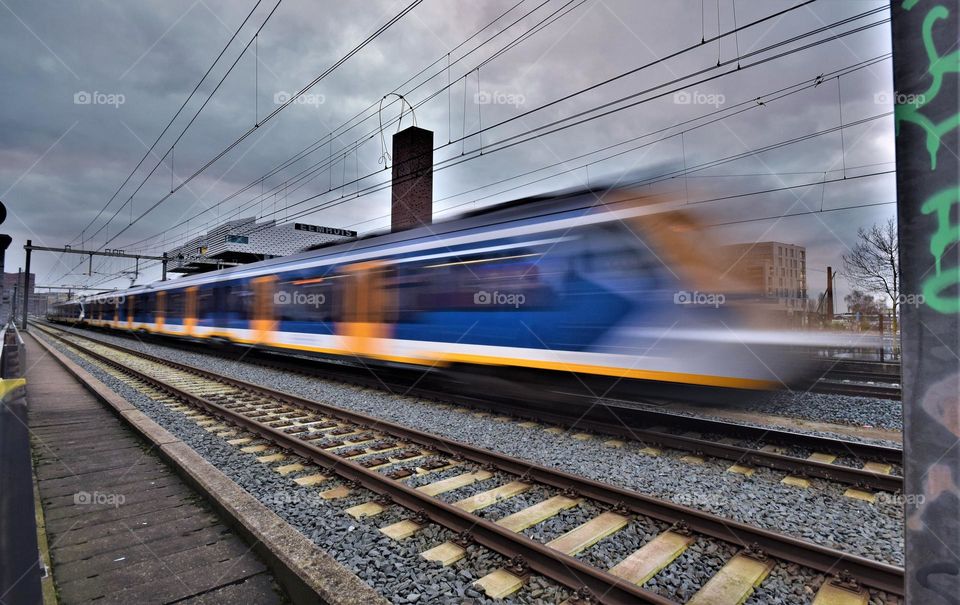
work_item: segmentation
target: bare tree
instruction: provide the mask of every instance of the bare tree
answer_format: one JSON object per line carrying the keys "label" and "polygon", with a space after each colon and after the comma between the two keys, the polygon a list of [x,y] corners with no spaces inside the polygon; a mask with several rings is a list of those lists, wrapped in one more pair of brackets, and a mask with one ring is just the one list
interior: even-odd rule
{"label": "bare tree", "polygon": [[844,299],[847,305],[848,312],[860,314],[862,316],[874,316],[882,312],[883,308],[882,303],[878,301],[871,295],[855,289],[852,293],[845,296]]}
{"label": "bare tree", "polygon": [[858,229],[858,240],[849,254],[844,254],[842,258],[847,279],[855,286],[867,292],[884,294],[892,300],[894,322],[898,315],[899,298],[900,294],[897,227],[894,219],[890,218],[886,223],[881,225],[875,224],[868,230],[862,228]]}

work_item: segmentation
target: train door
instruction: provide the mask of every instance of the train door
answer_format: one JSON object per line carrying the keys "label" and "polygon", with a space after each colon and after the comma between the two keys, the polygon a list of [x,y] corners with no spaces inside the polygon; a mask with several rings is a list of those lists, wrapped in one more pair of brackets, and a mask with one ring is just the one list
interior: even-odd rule
{"label": "train door", "polygon": [[132,330],[134,327],[134,317],[135,313],[134,304],[135,297],[131,296],[126,299],[126,314],[127,328]]}
{"label": "train door", "polygon": [[165,313],[166,291],[158,291],[156,299],[156,307],[155,322],[156,330],[162,332],[164,328],[165,318]]}
{"label": "train door", "polygon": [[121,309],[121,299],[114,298],[112,306],[113,306],[113,317],[110,328],[119,329],[120,325]]}
{"label": "train door", "polygon": [[255,344],[268,344],[272,342],[274,333],[277,329],[277,324],[274,306],[274,294],[277,277],[270,275],[255,278],[251,280],[254,297],[254,302],[251,315],[250,326]]}
{"label": "train door", "polygon": [[384,261],[372,261],[350,265],[344,268],[348,277],[344,281],[341,312],[341,320],[337,325],[337,334],[341,337],[344,346],[350,353],[360,356],[372,357],[383,356],[386,352],[383,340],[391,337],[391,332],[388,314],[388,267]]}
{"label": "train door", "polygon": [[195,286],[186,288],[186,297],[183,323],[185,333],[190,336],[194,335],[195,329],[197,322],[197,292],[198,288]]}

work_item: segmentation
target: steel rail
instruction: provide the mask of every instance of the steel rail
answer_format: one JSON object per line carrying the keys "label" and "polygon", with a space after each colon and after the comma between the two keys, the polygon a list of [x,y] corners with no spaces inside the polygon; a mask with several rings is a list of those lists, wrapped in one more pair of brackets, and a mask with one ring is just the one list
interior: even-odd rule
{"label": "steel rail", "polygon": [[[138,351],[75,335],[115,350],[293,405],[380,430],[454,456],[459,456],[479,464],[491,464],[505,472],[562,490],[572,490],[585,497],[612,506],[620,506],[635,514],[654,518],[666,523],[687,525],[691,531],[743,547],[757,546],[767,555],[829,574],[845,572],[862,584],[893,594],[903,595],[904,569],[725,518],[554,469],[510,457],[356,412],[310,400],[178,362],[163,359]],[[146,380],[171,395],[184,398],[220,417],[240,425],[272,442],[291,450],[378,493],[389,495],[397,503],[414,510],[423,510],[427,517],[455,531],[470,531],[478,543],[507,556],[521,555],[533,570],[574,589],[586,587],[603,602],[620,603],[640,598],[653,603],[671,603],[658,595],[630,585],[624,587],[624,581],[529,539],[421,493],[398,482],[260,423],[124,365],[118,361],[61,338],[63,342],[111,366]],[[604,598],[603,584],[607,584],[610,591]]]}
{"label": "steel rail", "polygon": [[[307,367],[296,362],[297,358],[278,355],[271,352],[252,350],[258,360],[267,360],[276,368],[339,381],[358,381],[367,387],[454,402],[497,413],[507,413],[520,417],[532,417],[537,421],[566,426],[575,423],[577,428],[645,442],[733,461],[875,490],[897,492],[903,490],[903,477],[846,466],[821,462],[642,427],[661,426],[676,426],[682,430],[735,436],[740,439],[782,444],[818,451],[827,451],[864,461],[879,461],[902,464],[902,450],[879,445],[793,432],[779,429],[753,426],[716,419],[694,417],[646,408],[608,404],[592,406],[584,413],[578,408],[570,413],[556,412],[556,406],[539,406],[532,400],[519,405],[509,400],[438,391],[423,387],[410,388],[403,382],[390,382],[389,370],[370,378],[368,369],[339,364],[329,368]],[[102,344],[138,353],[131,349],[97,340]],[[191,343],[176,341],[184,349]],[[89,337],[69,331],[84,339]],[[211,354],[207,347],[202,353]]]}

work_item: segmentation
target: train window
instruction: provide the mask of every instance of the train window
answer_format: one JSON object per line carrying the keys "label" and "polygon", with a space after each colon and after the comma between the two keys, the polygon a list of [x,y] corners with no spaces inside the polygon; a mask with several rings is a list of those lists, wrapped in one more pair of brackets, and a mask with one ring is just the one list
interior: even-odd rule
{"label": "train window", "polygon": [[166,302],[166,314],[165,321],[168,323],[182,323],[184,316],[186,304],[186,294],[184,290],[177,290],[175,291],[167,291]]}
{"label": "train window", "polygon": [[273,295],[276,317],[282,321],[298,321],[329,322],[333,320],[334,296],[334,278],[320,276],[294,279],[290,278],[279,281]]}
{"label": "train window", "polygon": [[134,310],[135,321],[143,323],[153,323],[155,320],[156,296],[156,292],[151,292],[141,296]]}
{"label": "train window", "polygon": [[428,282],[427,287],[414,287],[418,294],[401,293],[401,309],[415,308],[425,310],[464,310],[487,311],[506,307],[529,309],[548,306],[555,302],[553,290],[543,278],[543,274],[556,271],[555,262],[564,255],[547,256],[524,249],[514,249],[495,256],[450,258],[449,260],[424,266],[422,271]]}
{"label": "train window", "polygon": [[211,319],[217,310],[216,297],[214,288],[204,288],[199,291],[197,295],[198,313],[198,320]]}
{"label": "train window", "polygon": [[240,283],[235,283],[224,286],[224,306],[227,312],[232,319],[236,319],[245,320],[249,318],[253,304],[253,300],[254,293],[247,285]]}

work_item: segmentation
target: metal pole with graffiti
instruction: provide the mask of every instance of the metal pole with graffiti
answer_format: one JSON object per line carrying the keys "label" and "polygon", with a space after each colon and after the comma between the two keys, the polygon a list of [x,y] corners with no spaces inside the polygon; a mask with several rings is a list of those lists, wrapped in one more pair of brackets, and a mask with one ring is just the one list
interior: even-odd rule
{"label": "metal pole with graffiti", "polygon": [[904,414],[906,549],[906,593],[910,604],[960,603],[960,393],[960,253],[957,246],[960,239],[960,186],[958,182],[958,152],[960,51],[958,47],[960,11],[957,0],[895,0],[892,4],[892,19],[900,263],[903,293],[916,295],[917,305],[902,305],[903,389]]}

